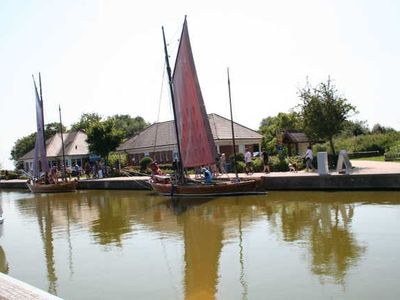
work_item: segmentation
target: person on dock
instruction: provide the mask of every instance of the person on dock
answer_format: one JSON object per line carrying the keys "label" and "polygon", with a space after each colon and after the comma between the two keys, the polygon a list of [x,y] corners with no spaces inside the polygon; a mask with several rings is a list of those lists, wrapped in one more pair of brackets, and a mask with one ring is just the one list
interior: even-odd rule
{"label": "person on dock", "polygon": [[314,171],[313,165],[312,163],[313,159],[313,155],[312,151],[311,146],[308,146],[306,153],[304,159],[305,157],[306,165],[306,171]]}
{"label": "person on dock", "polygon": [[245,155],[244,158],[246,166],[245,169],[246,174],[253,173],[252,166],[252,155],[250,151],[248,150],[250,149],[246,149]]}
{"label": "person on dock", "polygon": [[268,152],[264,149],[262,149],[262,153],[261,153],[263,165],[263,172],[268,173],[270,173],[269,164],[269,156]]}
{"label": "person on dock", "polygon": [[225,167],[226,162],[226,158],[225,153],[222,153],[220,157],[219,163],[220,169],[221,174],[225,174],[227,173]]}

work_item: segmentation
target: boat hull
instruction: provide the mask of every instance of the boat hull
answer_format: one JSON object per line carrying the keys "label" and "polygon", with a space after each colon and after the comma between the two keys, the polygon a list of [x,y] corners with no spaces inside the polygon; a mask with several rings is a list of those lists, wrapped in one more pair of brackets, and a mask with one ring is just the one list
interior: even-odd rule
{"label": "boat hull", "polygon": [[67,192],[71,192],[76,191],[77,186],[78,182],[76,181],[71,181],[67,182],[62,182],[55,184],[31,184],[27,183],[29,190],[34,193],[54,193]]}
{"label": "boat hull", "polygon": [[161,195],[177,197],[177,196],[192,197],[200,197],[221,196],[244,195],[265,194],[266,192],[259,189],[259,182],[256,180],[249,180],[238,182],[223,181],[210,184],[198,183],[194,183],[182,184],[174,185],[170,183],[163,183],[155,182],[151,180],[150,183],[154,191],[155,191]]}

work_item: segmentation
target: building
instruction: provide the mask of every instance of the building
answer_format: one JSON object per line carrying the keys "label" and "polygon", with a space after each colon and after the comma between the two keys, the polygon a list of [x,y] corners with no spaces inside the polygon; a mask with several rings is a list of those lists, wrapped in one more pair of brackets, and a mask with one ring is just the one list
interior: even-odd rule
{"label": "building", "polygon": [[[89,152],[88,143],[86,142],[87,136],[84,132],[79,131],[77,132],[73,132],[63,133],[64,147],[65,158],[67,167],[77,164],[82,167],[85,161],[89,161]],[[62,156],[63,158],[61,136],[59,132],[52,137],[46,140],[46,148],[47,158],[50,166],[55,164],[61,166]],[[27,172],[32,169],[34,154],[34,149],[24,155],[19,159],[22,164],[25,171]]]}
{"label": "building", "polygon": [[302,132],[292,131],[288,130],[284,132],[283,139],[283,144],[287,146],[288,150],[288,155],[291,156],[302,156],[304,155],[306,151],[308,146],[310,146],[312,142],[306,134]]}
{"label": "building", "polygon": [[[128,153],[129,161],[136,165],[144,156],[149,156],[161,163],[171,163],[177,156],[177,148],[176,143],[175,130],[173,121],[168,121],[153,124],[145,129],[137,135],[129,139],[118,147],[117,151]],[[209,114],[208,116],[212,132],[218,153],[224,153],[228,157],[233,153],[232,140],[231,121],[217,114]],[[252,152],[259,152],[261,147],[262,135],[251,129],[239,124],[234,123],[236,151],[244,154],[246,147]]]}

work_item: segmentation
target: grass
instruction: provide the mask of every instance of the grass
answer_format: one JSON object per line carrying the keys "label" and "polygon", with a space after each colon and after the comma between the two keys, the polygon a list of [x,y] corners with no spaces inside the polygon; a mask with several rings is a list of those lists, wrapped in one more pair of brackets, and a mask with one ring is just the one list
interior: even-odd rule
{"label": "grass", "polygon": [[[353,160],[357,160],[372,161],[380,161],[384,162],[385,160],[384,161],[384,156],[377,156],[373,157],[369,157],[361,158],[351,159]],[[393,162],[397,162],[400,163],[400,162],[398,159],[397,161],[393,161]]]}

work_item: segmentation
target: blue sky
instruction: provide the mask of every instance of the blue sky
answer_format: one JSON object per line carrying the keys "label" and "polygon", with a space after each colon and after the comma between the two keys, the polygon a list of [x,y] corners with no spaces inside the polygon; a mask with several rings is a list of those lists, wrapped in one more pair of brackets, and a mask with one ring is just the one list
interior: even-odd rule
{"label": "blue sky", "polygon": [[212,1],[94,1],[44,1],[0,0],[0,164],[4,167],[13,167],[9,160],[11,148],[17,139],[35,131],[34,96],[31,75],[41,71],[46,123],[58,121],[58,104],[62,107],[64,124],[68,126],[77,121],[83,112],[96,112],[105,117],[115,114],[139,115],[151,122],[157,121],[157,111],[161,104],[160,121],[172,118],[168,90],[165,83],[162,89],[164,63],[161,28],[164,24],[173,60],[184,16],[188,15],[188,25],[200,83],[208,112],[229,117],[226,67],[230,67],[235,121],[257,130],[262,118],[286,112],[298,104],[297,90],[305,85],[307,76],[312,84],[324,81],[330,76],[339,90],[360,111],[353,119],[366,120],[371,127],[376,123],[400,129],[399,109],[400,31],[400,2],[396,1]]}

